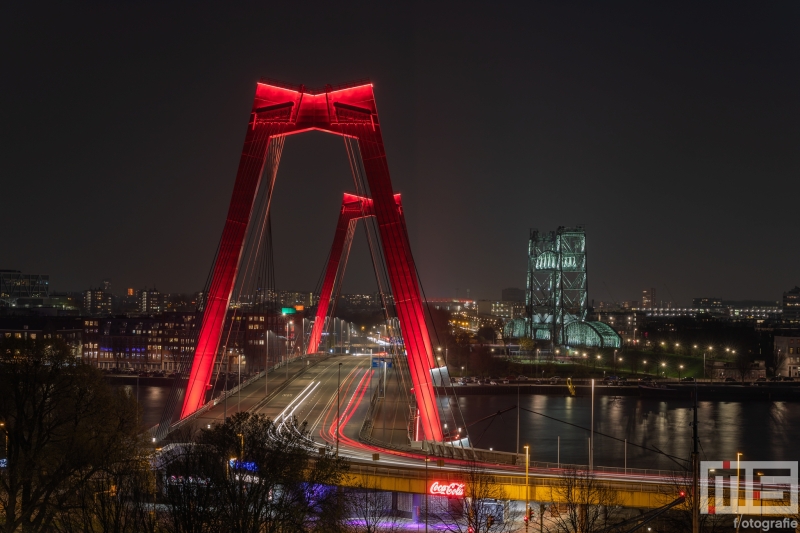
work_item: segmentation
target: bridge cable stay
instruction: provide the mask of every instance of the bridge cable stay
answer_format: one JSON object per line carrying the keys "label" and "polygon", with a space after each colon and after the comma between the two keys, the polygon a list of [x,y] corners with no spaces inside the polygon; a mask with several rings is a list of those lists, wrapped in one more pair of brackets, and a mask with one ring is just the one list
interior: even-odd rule
{"label": "bridge cable stay", "polygon": [[200,297],[197,299],[194,316],[194,322],[191,326],[190,333],[187,339],[188,343],[185,348],[178,356],[177,362],[173,362],[173,372],[175,376],[172,380],[163,411],[155,430],[155,438],[160,441],[168,435],[171,426],[175,421],[175,415],[183,401],[188,377],[188,372],[191,366],[193,353],[199,333],[198,323],[201,319],[205,304],[205,299],[208,293],[212,280],[215,264],[220,251],[222,240],[220,239],[217,244]]}
{"label": "bridge cable stay", "polygon": [[[235,350],[240,364],[246,346],[251,342],[253,346],[260,345],[260,331],[264,331],[265,359],[268,353],[271,339],[269,333],[277,324],[275,302],[268,299],[274,295],[274,264],[270,207],[276,172],[284,144],[285,137],[278,137],[271,140],[268,158],[253,204],[253,209],[244,240],[242,258],[231,296],[229,307],[217,352],[223,358],[218,361],[217,368],[211,390],[215,390],[225,363],[225,377],[223,389],[220,394],[225,394],[230,388],[229,378],[230,370],[230,354]],[[265,312],[265,322],[249,325],[259,330],[248,329],[245,318],[251,318],[243,312],[245,308],[249,308],[252,314],[260,309]],[[259,280],[266,282],[267,287],[261,287]],[[243,345],[239,347],[239,340],[243,340]],[[277,354],[279,350],[275,349],[271,354]],[[242,331],[247,338],[242,339]],[[280,348],[280,343],[276,343],[276,348]],[[256,353],[253,348],[249,353]],[[256,364],[252,361],[250,367]]]}
{"label": "bridge cable stay", "polygon": [[[377,223],[373,217],[365,217],[365,226],[373,264],[378,280],[381,295],[383,299],[388,322],[390,318],[392,308],[385,299],[386,292],[383,287],[388,286],[388,273],[385,266],[382,247],[373,244],[373,235],[377,235],[377,229],[373,226]],[[360,171],[360,167],[363,163],[362,158],[356,156],[356,152],[359,148],[356,140],[344,136],[344,141],[350,162],[357,191],[362,196],[369,197],[368,186],[364,177],[364,173]],[[426,298],[421,278],[415,264],[415,270],[414,275],[422,293],[423,302],[429,325],[432,327],[437,344],[441,344]],[[450,407],[449,396],[446,396],[449,414],[454,427],[464,425],[464,418],[457,401],[456,405],[461,419],[460,425],[456,419],[456,415]],[[397,372],[403,382],[402,389],[407,398],[410,388],[405,383],[404,372]],[[407,234],[404,217],[401,216],[402,231]],[[458,398],[451,381],[449,385],[453,396]],[[434,389],[437,399],[441,400],[438,390]],[[377,248],[378,254],[374,253]]]}
{"label": "bridge cable stay", "polygon": [[[627,441],[627,444],[648,451],[657,453],[670,459],[683,469],[687,469],[686,465],[683,465],[677,462],[682,461],[689,462],[686,459],[668,454],[655,447],[649,447],[635,443],[631,441]],[[524,411],[564,424],[586,431],[591,431],[591,429],[538,412],[520,406],[519,408]],[[625,442],[625,439],[621,439],[595,430],[594,434],[609,438],[619,442]]]}
{"label": "bridge cable stay", "polygon": [[[333,328],[334,342],[334,351],[335,353],[336,324],[335,311],[341,294],[346,266],[348,262],[355,230],[356,221],[351,221],[348,226],[341,260],[338,267],[334,282],[334,288],[331,294],[331,300],[328,311],[329,322],[327,321],[329,336],[331,332],[329,328]],[[343,350],[343,333],[340,339],[340,343]],[[340,322],[340,332],[341,328],[342,319],[338,319]]]}
{"label": "bridge cable stay", "polygon": [[[415,397],[410,395],[411,385],[406,382],[406,378],[410,378],[410,371],[407,360],[400,355],[399,335],[390,335],[394,362],[400,367],[395,374],[395,378],[411,409],[410,417],[412,421],[416,416],[414,409],[415,402],[410,401]],[[383,287],[389,286],[383,248],[375,243],[378,234],[377,223],[375,217],[370,217],[366,220],[365,228],[369,237],[374,266],[380,266],[380,273],[375,274],[384,279],[382,283]],[[369,197],[368,185],[364,178],[365,173],[357,171],[363,162],[361,157],[356,157],[355,151],[359,149],[357,142],[346,138],[346,144],[353,163],[354,174],[359,192]],[[393,322],[395,332],[400,328],[396,316],[396,309],[393,301],[389,302],[385,297],[386,293],[391,291],[381,290],[387,322]],[[407,234],[404,217],[401,212],[400,220],[402,227],[397,230]],[[415,278],[423,294],[423,304],[425,304],[424,290],[420,282],[415,265]],[[396,423],[398,403],[395,403],[394,422]],[[438,392],[434,388],[434,392],[438,399]],[[404,253],[410,253],[410,250],[405,250]],[[454,419],[453,424],[457,425]]]}
{"label": "bridge cable stay", "polygon": [[[277,311],[274,299],[274,265],[271,216],[270,207],[277,169],[286,137],[273,138],[270,144],[269,162],[265,166],[253,206],[253,213],[248,226],[243,249],[242,259],[231,299],[233,310],[230,321],[224,332],[219,352],[229,360],[228,351],[233,337],[233,349],[237,350],[237,358],[241,358],[247,344],[260,345],[260,331],[265,331],[265,347],[269,340],[268,332],[277,326]],[[252,331],[245,323],[243,309],[248,308],[253,312],[260,310],[265,311],[265,322],[252,325]],[[243,327],[246,332],[243,346],[237,346]],[[216,375],[217,381],[221,372],[221,366]],[[272,354],[278,354],[275,349]],[[254,360],[250,366],[255,366]]]}
{"label": "bridge cable stay", "polygon": [[[385,322],[388,327],[398,328],[396,310],[394,306],[394,300],[389,301],[386,297],[391,291],[383,248],[378,244],[379,234],[376,218],[368,215],[364,210],[365,206],[362,204],[362,219],[364,223],[364,230],[377,283]],[[357,194],[366,198],[371,198],[369,189],[362,166],[364,161],[357,152],[359,148],[357,141],[348,137],[343,137]],[[396,335],[388,335],[390,342],[390,351],[396,370],[393,374],[406,403],[411,405],[410,385],[406,381],[406,373],[410,379],[410,371],[407,364],[400,355],[400,348]],[[396,408],[394,419],[396,423]]]}
{"label": "bridge cable stay", "polygon": [[510,411],[516,408],[518,406],[512,406],[505,409],[499,410],[495,413],[488,415],[470,423],[464,426],[466,430],[466,428],[477,424],[488,419],[491,419],[491,421],[476,440],[473,447],[477,447],[483,436],[490,427],[498,415],[502,420],[502,414],[506,412]]}
{"label": "bridge cable stay", "polygon": [[[363,160],[354,153],[359,149],[357,141],[345,137],[344,140],[352,170],[357,192],[363,196],[369,197],[367,184],[364,178],[364,173],[359,171]],[[370,225],[377,234],[376,222],[372,216],[365,220],[365,226],[370,244],[370,252],[373,258],[373,265],[379,278],[379,286],[381,285],[380,276],[386,280],[385,285],[388,285],[388,277],[383,256],[383,251],[381,247],[372,245],[372,241],[370,233]],[[427,300],[420,276],[415,264],[415,279],[419,285],[425,307],[427,308]],[[440,344],[433,320],[429,309],[426,309],[429,324],[433,327],[437,343]],[[391,307],[385,299],[386,291],[381,290],[388,321]],[[455,428],[459,426],[452,409],[450,409],[451,421]],[[402,231],[407,233],[404,217],[401,216]],[[456,402],[461,420],[463,426],[464,418],[459,406]],[[457,397],[451,381],[449,385],[454,397]],[[438,389],[434,389],[437,399],[441,400]],[[381,265],[382,276],[378,274],[377,265]],[[410,390],[408,386],[403,386],[404,393]],[[448,407],[450,406],[449,396],[446,396]],[[404,373],[396,373],[403,379]],[[404,253],[411,253],[409,249]],[[379,250],[375,254],[375,248]]]}
{"label": "bridge cable stay", "polygon": [[[425,304],[424,308],[427,314],[428,320],[436,338],[437,345],[441,346],[436,325],[429,307],[420,275],[415,262],[415,272]],[[447,371],[448,383],[444,386],[449,388],[452,395],[456,400],[455,403],[458,413],[461,419],[461,424],[464,428],[466,435],[464,436],[468,438],[467,426],[458,400],[458,395]],[[459,427],[455,414],[452,409],[447,409],[450,413],[455,428]],[[449,408],[450,405],[449,396],[445,396]],[[439,391],[435,389],[438,398]],[[445,335],[450,334],[446,330]]]}
{"label": "bridge cable stay", "polygon": [[154,435],[159,440],[165,438],[171,425],[174,421],[175,414],[182,403],[184,394],[194,346],[196,346],[199,330],[196,323],[202,314],[204,306],[204,299],[208,292],[213,273],[213,267],[220,249],[221,241],[219,241],[201,295],[197,301],[194,316],[194,320],[189,333],[185,350],[179,354],[177,362],[173,363],[173,371],[175,375],[171,382],[170,389],[167,395],[167,399]]}
{"label": "bridge cable stay", "polygon": [[[391,293],[383,248],[377,243],[379,233],[376,217],[366,217],[365,222],[365,230],[370,248],[370,252],[380,289],[386,324],[393,328],[394,333],[389,335],[392,357],[396,370],[392,375],[405,402],[409,407],[408,418],[404,417],[407,421],[407,430],[410,435],[409,439],[414,441],[415,421],[418,417],[416,407],[416,397],[411,395],[410,372],[407,358],[403,357],[402,350],[404,346],[400,344],[399,327],[394,301],[387,299],[386,295]],[[361,169],[364,160],[355,153],[360,148],[357,142],[345,138],[345,143],[353,171],[357,189],[360,194],[369,197],[368,184],[364,178],[365,174]],[[393,428],[396,424],[400,402],[394,402]]]}
{"label": "bridge cable stay", "polygon": [[[245,243],[246,251],[237,278],[238,291],[234,290],[231,296],[231,302],[235,308],[227,327],[222,333],[217,353],[225,353],[232,333],[231,326],[237,326],[234,334],[238,335],[241,320],[236,320],[242,300],[243,293],[251,298],[250,307],[258,298],[254,298],[253,283],[259,279],[266,280],[267,287],[261,291],[262,309],[267,305],[266,299],[270,293],[274,293],[274,281],[274,268],[272,257],[271,223],[269,216],[269,208],[276,174],[284,143],[285,137],[279,136],[271,138],[268,148],[267,160],[264,166],[259,184],[257,197],[254,202],[254,216],[249,221]],[[177,377],[174,379],[156,434],[157,439],[163,439],[169,431],[179,407],[182,403],[189,370],[191,366],[199,332],[199,325],[205,310],[205,299],[209,293],[213,274],[213,267],[219,254],[222,241],[220,238],[211,266],[198,307],[189,343],[180,355],[176,370]],[[217,380],[222,366],[218,360]],[[242,212],[248,206],[240,206],[236,212]],[[265,349],[270,340],[266,332]],[[211,387],[212,392],[217,385],[216,380]],[[265,322],[265,332],[270,330]]]}

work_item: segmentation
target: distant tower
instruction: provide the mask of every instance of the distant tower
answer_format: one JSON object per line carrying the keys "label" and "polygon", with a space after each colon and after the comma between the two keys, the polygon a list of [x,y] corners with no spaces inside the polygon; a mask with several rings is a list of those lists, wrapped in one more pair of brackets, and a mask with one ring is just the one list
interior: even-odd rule
{"label": "distant tower", "polygon": [[796,323],[800,322],[800,287],[795,286],[795,288],[783,293],[782,320],[786,323]]}
{"label": "distant tower", "polygon": [[567,344],[566,326],[574,322],[584,322],[587,315],[587,266],[585,228],[581,225],[573,228],[560,227],[554,232],[543,233],[535,229],[531,230],[529,244],[529,260],[526,302],[528,317],[526,332],[532,339],[550,340],[553,345],[562,345]]}
{"label": "distant tower", "polygon": [[642,308],[652,308],[657,307],[656,294],[656,290],[657,289],[653,288],[648,289],[644,289],[642,296]]}
{"label": "distant tower", "polygon": [[160,314],[163,310],[163,296],[157,289],[153,288],[154,289],[144,289],[139,294],[139,312],[143,314]]}

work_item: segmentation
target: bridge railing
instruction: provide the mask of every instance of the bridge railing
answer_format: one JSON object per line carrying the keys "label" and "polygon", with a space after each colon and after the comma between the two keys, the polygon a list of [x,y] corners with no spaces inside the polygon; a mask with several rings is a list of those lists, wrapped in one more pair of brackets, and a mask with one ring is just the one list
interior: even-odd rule
{"label": "bridge railing", "polygon": [[[486,464],[525,466],[525,455],[513,453],[458,446],[454,444],[426,441],[423,446],[424,451],[433,456],[468,461],[475,461]],[[600,474],[610,474],[636,476],[642,477],[675,478],[683,474],[681,472],[669,470],[626,468],[605,466],[593,466],[593,472]],[[546,470],[551,472],[555,470],[576,470],[585,471],[589,470],[588,465],[529,461],[529,470]]]}
{"label": "bridge railing", "polygon": [[[376,407],[380,399],[380,388],[381,382],[378,387],[376,387],[370,399],[369,405],[365,414],[363,423],[359,432],[359,438],[363,441],[373,443],[377,443],[371,439],[374,416]],[[378,443],[384,447],[385,443]]]}
{"label": "bridge railing", "polygon": [[[266,370],[258,373],[243,381],[238,385],[225,391],[213,398],[192,414],[176,422],[168,428],[170,433],[191,422],[207,411],[256,381],[264,377],[268,372],[270,373],[291,363],[292,361],[278,363],[266,369]],[[148,431],[152,437],[157,437],[156,433],[158,424]],[[301,357],[313,357],[314,354],[298,356]],[[306,370],[304,366],[301,370]],[[292,359],[297,361],[297,358]]]}
{"label": "bridge railing", "polygon": [[[435,479],[441,482],[452,482],[463,481],[465,473],[451,470],[444,470],[434,467],[430,467],[427,473],[423,470],[407,469],[366,465],[350,463],[350,473],[365,476],[381,476],[415,480],[428,480]],[[661,483],[643,482],[636,479],[629,481],[607,480],[600,477],[593,483],[614,490],[623,490],[650,493],[663,493],[663,485],[670,481],[665,481]],[[485,474],[491,477],[492,483],[500,485],[519,486],[526,486],[524,475],[499,475],[492,473]],[[544,477],[537,477],[535,472],[530,475],[533,479],[529,481],[529,486],[560,488],[565,483],[560,476]]]}

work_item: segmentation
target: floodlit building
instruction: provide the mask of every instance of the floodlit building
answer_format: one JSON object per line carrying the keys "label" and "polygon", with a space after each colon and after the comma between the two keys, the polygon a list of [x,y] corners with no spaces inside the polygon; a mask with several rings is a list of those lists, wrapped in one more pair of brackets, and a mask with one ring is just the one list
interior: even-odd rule
{"label": "floodlit building", "polygon": [[548,341],[551,346],[592,346],[617,348],[621,346],[621,338],[613,328],[603,322],[587,320],[588,308],[588,289],[586,239],[585,229],[582,225],[570,228],[561,226],[556,231],[542,232],[536,229],[531,230],[529,242],[526,299],[526,318],[508,321],[504,334],[509,337],[527,336],[535,340]]}

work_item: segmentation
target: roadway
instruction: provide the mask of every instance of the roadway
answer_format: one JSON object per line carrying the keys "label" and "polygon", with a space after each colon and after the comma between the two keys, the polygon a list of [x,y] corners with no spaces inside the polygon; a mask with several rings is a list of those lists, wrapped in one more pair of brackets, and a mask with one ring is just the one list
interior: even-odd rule
{"label": "roadway", "polygon": [[[274,420],[296,417],[306,428],[314,442],[336,448],[337,384],[341,383],[339,410],[341,429],[339,436],[339,453],[351,461],[353,474],[370,477],[370,483],[378,483],[386,490],[425,492],[429,471],[440,480],[456,480],[463,474],[465,462],[457,459],[445,459],[444,463],[427,463],[424,452],[391,450],[361,443],[358,436],[377,382],[376,369],[370,368],[370,355],[340,355],[324,357],[309,357],[292,361],[288,366],[288,380],[285,366],[270,373],[267,390],[262,377],[228,398],[227,417],[240,410],[264,414]],[[661,505],[658,486],[675,484],[671,472],[614,469],[597,469],[596,476],[624,491],[628,487],[631,495],[625,499],[631,506],[650,507]],[[404,403],[397,390],[392,389],[390,380],[384,416],[379,409],[375,419],[373,437],[408,444],[405,435],[407,420],[405,416],[398,416],[398,405]],[[511,499],[524,499],[524,455],[516,466],[500,464],[486,464],[481,467],[483,471],[498,476]],[[531,467],[531,499],[553,500],[550,489],[564,473],[564,468],[539,464]],[[225,411],[224,402],[198,417],[196,422],[202,426],[222,422]],[[374,460],[373,454],[379,454],[379,460]]]}

